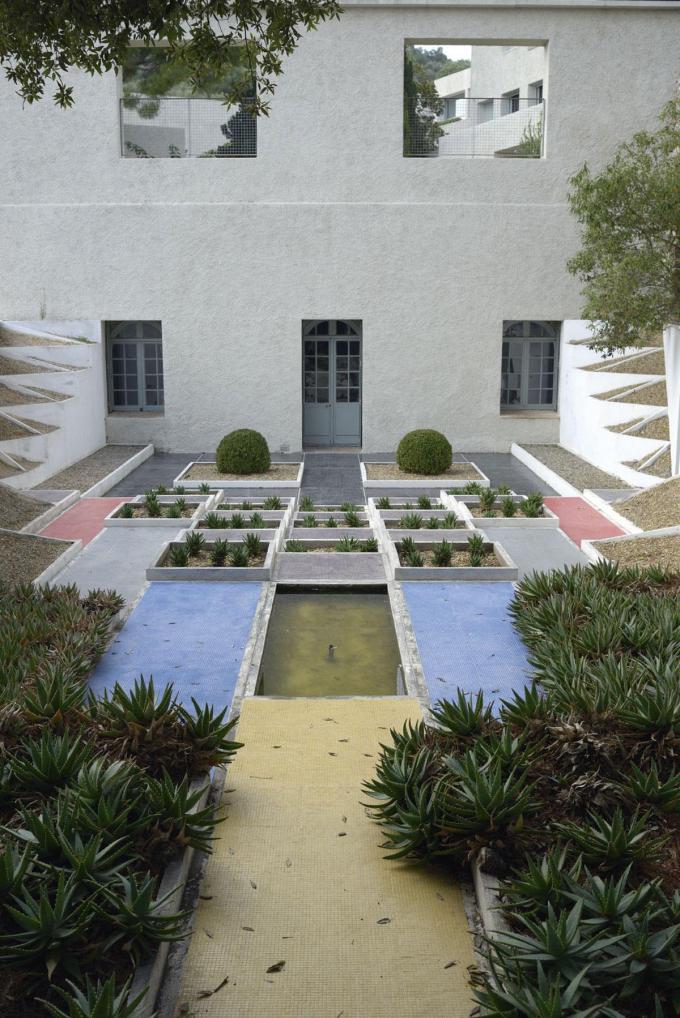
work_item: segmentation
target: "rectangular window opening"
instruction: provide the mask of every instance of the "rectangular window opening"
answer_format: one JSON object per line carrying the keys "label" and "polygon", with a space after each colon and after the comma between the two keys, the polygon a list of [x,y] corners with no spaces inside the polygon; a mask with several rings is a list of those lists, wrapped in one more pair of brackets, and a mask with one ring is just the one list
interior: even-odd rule
{"label": "rectangular window opening", "polygon": [[541,411],[555,411],[557,406],[558,369],[561,321],[504,321],[501,360],[501,383],[500,406],[502,412],[526,410]]}
{"label": "rectangular window opening", "polygon": [[162,413],[164,406],[162,327],[159,321],[106,322],[106,345],[109,412],[121,412],[142,411]]}
{"label": "rectangular window opening", "polygon": [[403,154],[407,157],[425,158],[450,156],[488,158],[540,158],[544,155],[545,103],[543,86],[546,68],[546,44],[506,46],[492,42],[471,44],[448,42],[440,45],[411,42],[405,43],[403,100],[404,106]]}
{"label": "rectangular window opening", "polygon": [[[189,68],[171,57],[168,47],[129,47],[121,72],[122,96],[120,103],[121,155],[128,158],[244,158],[257,156],[257,120],[248,101],[255,93],[245,47],[235,46],[227,50],[225,67],[218,74],[206,77],[197,89],[191,81]],[[246,97],[239,106],[224,105],[224,93],[235,85],[244,86]]]}

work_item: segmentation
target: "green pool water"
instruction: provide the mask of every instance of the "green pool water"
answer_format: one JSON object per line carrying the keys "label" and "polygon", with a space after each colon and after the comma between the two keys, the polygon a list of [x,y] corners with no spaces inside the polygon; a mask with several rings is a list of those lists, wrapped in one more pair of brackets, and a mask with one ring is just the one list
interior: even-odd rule
{"label": "green pool water", "polygon": [[257,691],[261,695],[286,696],[314,696],[393,695],[397,692],[396,677],[400,659],[387,593],[355,591],[276,592],[266,637]]}

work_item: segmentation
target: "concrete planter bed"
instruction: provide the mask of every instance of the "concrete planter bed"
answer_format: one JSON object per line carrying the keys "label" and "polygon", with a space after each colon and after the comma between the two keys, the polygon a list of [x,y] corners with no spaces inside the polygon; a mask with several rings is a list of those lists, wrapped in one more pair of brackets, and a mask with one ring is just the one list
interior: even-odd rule
{"label": "concrete planter bed", "polygon": [[490,485],[489,478],[485,476],[473,462],[453,462],[443,476],[431,476],[420,474],[412,474],[402,471],[395,462],[360,462],[361,475],[364,488],[375,489],[405,488],[413,489],[453,487],[451,488],[462,488],[473,481],[486,488]]}
{"label": "concrete planter bed", "polygon": [[[133,526],[172,527],[176,529],[195,525],[206,510],[208,498],[201,498],[190,496],[175,496],[158,498],[163,514],[162,516],[150,516],[142,498],[126,502],[112,511],[104,520],[104,526],[108,527]],[[176,503],[178,499],[185,502],[185,508],[179,517],[166,515],[169,507]],[[127,517],[123,515],[126,506],[132,507],[133,517]]]}
{"label": "concrete planter bed", "polygon": [[268,513],[283,513],[293,504],[294,500],[292,497],[279,497],[280,506],[276,507],[269,505],[267,498],[257,499],[221,498],[215,501],[213,508],[216,510],[232,512],[237,511],[243,512],[258,511],[263,514]]}
{"label": "concrete planter bed", "polygon": [[[515,516],[505,516],[499,506],[493,508],[494,516],[487,516],[479,512],[479,501],[470,505],[459,501],[456,509],[469,525],[477,529],[508,528],[523,528],[532,527],[557,529],[559,525],[559,519],[551,510],[544,506],[540,516],[534,517],[521,515],[521,508]],[[520,506],[523,499],[523,496],[516,496],[512,499]]]}
{"label": "concrete planter bed", "polygon": [[[322,529],[326,530],[333,529],[355,530],[362,528],[370,527],[370,522],[367,513],[357,513],[358,523],[354,524],[347,522],[345,514],[341,512],[335,513],[307,513],[298,511],[295,515],[293,522],[293,528],[305,528],[309,529],[309,524],[304,521],[314,518],[315,522],[312,529]],[[336,527],[328,526],[328,520],[334,520]]]}
{"label": "concrete planter bed", "polygon": [[[338,550],[337,545],[342,538],[342,534],[337,537],[329,538],[317,536],[312,530],[309,536],[290,538],[283,546],[279,556],[307,554],[321,554],[374,556],[379,557],[380,552],[367,552],[360,549],[353,551],[344,552]],[[364,541],[375,537],[372,531],[367,529],[365,537],[359,538],[356,530],[351,535],[347,535],[361,543]],[[289,550],[291,541],[302,546],[299,550]]]}
{"label": "concrete planter bed", "polygon": [[311,528],[296,524],[294,528],[289,531],[288,540],[307,540],[323,542],[328,535],[332,534],[332,543],[337,543],[337,541],[345,537],[354,539],[362,542],[376,537],[375,533],[368,522],[359,528],[350,528],[342,525],[330,529],[321,527]]}
{"label": "concrete planter bed", "polygon": [[[201,552],[189,556],[188,564],[184,566],[173,565],[171,559],[174,549],[184,545],[186,541],[176,540],[166,542],[159,554],[146,571],[146,580],[161,581],[258,581],[270,579],[276,544],[275,540],[262,540],[262,555],[249,561],[248,566],[234,566],[229,564],[229,558],[224,566],[211,565],[210,553],[217,540],[211,537],[204,542]],[[228,540],[229,551],[243,546],[243,541]]]}
{"label": "concrete planter bed", "polygon": [[455,540],[448,542],[453,546],[454,562],[451,566],[437,566],[431,563],[431,553],[441,541],[416,540],[419,552],[423,554],[425,561],[424,566],[410,566],[402,564],[400,553],[401,549],[400,542],[395,543],[391,542],[388,546],[388,555],[395,580],[478,581],[512,581],[518,579],[518,568],[503,547],[497,542],[484,541],[485,558],[480,566],[470,566],[469,561],[468,543],[464,541]]}
{"label": "concrete planter bed", "polygon": [[[280,510],[260,510],[256,509],[251,512],[238,509],[227,511],[221,509],[207,511],[199,520],[198,527],[205,528],[209,526],[206,516],[211,520],[217,518],[225,523],[223,527],[221,523],[213,529],[251,530],[263,530],[262,521],[267,528],[277,528],[286,517],[288,511]],[[253,514],[258,514],[261,520],[256,519],[253,524]]]}
{"label": "concrete planter bed", "polygon": [[[451,532],[468,528],[469,524],[466,517],[462,512],[454,513],[452,509],[440,512],[426,510],[424,511],[409,511],[397,514],[387,511],[380,511],[380,518],[388,531],[408,533],[426,533]],[[450,521],[452,514],[456,516],[455,524]]]}
{"label": "concrete planter bed", "polygon": [[267,473],[241,475],[220,473],[214,461],[192,461],[173,481],[174,486],[183,486],[190,490],[195,490],[203,484],[218,485],[222,490],[250,488],[263,489],[291,488],[298,489],[301,485],[304,469],[304,463],[272,463]]}

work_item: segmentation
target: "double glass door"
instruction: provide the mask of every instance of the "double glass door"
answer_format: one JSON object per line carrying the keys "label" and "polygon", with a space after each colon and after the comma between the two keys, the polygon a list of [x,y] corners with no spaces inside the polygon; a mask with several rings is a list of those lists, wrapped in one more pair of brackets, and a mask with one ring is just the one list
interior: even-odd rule
{"label": "double glass door", "polygon": [[303,330],[303,439],[305,446],[359,446],[361,441],[361,331],[359,322],[342,320],[324,320],[306,324]]}

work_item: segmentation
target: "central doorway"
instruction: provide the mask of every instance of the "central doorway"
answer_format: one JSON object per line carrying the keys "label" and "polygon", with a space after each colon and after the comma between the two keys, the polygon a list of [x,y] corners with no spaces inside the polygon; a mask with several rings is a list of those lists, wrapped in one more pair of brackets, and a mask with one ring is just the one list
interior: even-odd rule
{"label": "central doorway", "polygon": [[361,446],[362,383],[362,350],[361,321],[327,319],[303,322],[302,346],[303,394],[303,446]]}

